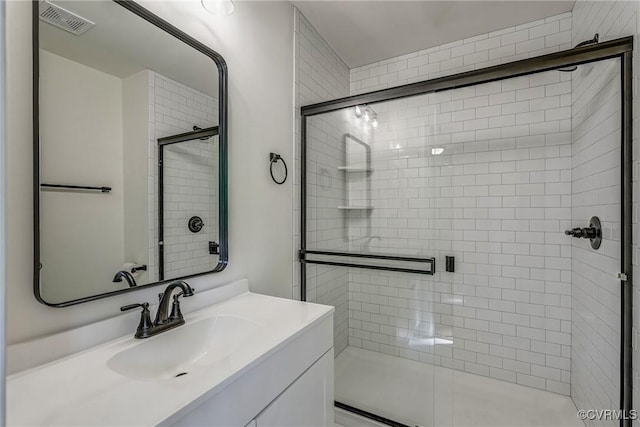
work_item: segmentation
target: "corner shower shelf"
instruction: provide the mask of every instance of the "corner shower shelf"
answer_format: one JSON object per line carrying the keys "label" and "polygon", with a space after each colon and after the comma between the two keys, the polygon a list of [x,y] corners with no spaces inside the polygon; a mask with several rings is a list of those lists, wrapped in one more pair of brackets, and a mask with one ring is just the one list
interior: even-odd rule
{"label": "corner shower shelf", "polygon": [[350,166],[338,166],[337,169],[346,172],[372,172],[373,170],[374,169],[364,167]]}
{"label": "corner shower shelf", "polygon": [[374,208],[373,206],[351,206],[341,205],[337,207],[337,208],[341,210],[370,210]]}

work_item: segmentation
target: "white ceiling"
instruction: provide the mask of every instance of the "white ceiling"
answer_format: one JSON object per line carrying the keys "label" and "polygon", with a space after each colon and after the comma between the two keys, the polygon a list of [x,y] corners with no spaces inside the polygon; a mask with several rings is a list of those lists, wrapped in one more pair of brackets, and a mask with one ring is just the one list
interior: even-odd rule
{"label": "white ceiling", "polygon": [[218,90],[218,70],[213,60],[191,47],[115,3],[110,1],[53,0],[53,3],[94,22],[96,26],[79,36],[73,35],[47,23],[40,21],[40,48],[77,62],[123,79],[145,69],[149,69],[216,98]]}
{"label": "white ceiling", "polygon": [[574,1],[451,1],[370,1],[292,0],[293,4],[298,8],[350,68],[361,66],[393,57],[493,31],[545,18],[572,10]]}

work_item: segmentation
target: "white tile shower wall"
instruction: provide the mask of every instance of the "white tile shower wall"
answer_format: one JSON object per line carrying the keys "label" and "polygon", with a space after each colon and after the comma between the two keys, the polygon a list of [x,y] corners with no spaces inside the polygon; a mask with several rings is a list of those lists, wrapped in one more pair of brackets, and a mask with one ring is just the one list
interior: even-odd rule
{"label": "white tile shower wall", "polygon": [[[333,116],[325,117],[311,117],[307,123],[307,245],[307,249],[343,251],[348,250],[348,242],[344,235],[344,212],[337,207],[345,204],[346,184],[344,173],[337,168],[345,163],[346,151],[340,119]],[[336,308],[334,320],[334,341],[337,355],[346,347],[348,340],[348,287],[349,271],[344,268],[332,266],[309,265],[306,272],[307,300],[318,303],[332,305]]]}
{"label": "white tile shower wall", "polygon": [[[578,407],[604,409],[618,406],[616,393],[619,387],[616,355],[619,347],[615,340],[613,330],[619,316],[611,312],[617,306],[615,300],[620,297],[605,291],[607,287],[615,286],[608,275],[617,273],[618,264],[597,262],[599,268],[607,267],[604,272],[592,271],[597,274],[601,287],[597,288],[585,281],[574,283],[574,345],[586,349],[578,355],[574,352],[575,362],[572,366],[572,393]],[[591,38],[598,32],[602,41],[629,35],[640,36],[640,2],[597,2],[577,1],[572,16],[572,45]],[[640,297],[640,288],[637,284],[639,270],[637,229],[639,212],[638,199],[638,114],[640,107],[638,88],[640,81],[640,63],[636,37],[634,42],[633,63],[633,241],[633,350],[632,355],[633,377],[633,408],[640,408],[639,388],[639,375],[640,351],[638,347],[640,326],[638,311],[638,301]],[[613,147],[613,142],[608,143],[605,134],[600,132],[607,130],[606,121],[593,129],[583,125],[584,139],[598,141],[597,148]],[[589,113],[594,115],[601,111],[608,111],[598,98],[600,94],[595,94],[596,87],[584,91],[585,99],[591,99],[597,108],[590,108]],[[589,313],[593,321],[598,316],[600,329],[597,333],[583,328],[582,315]],[[598,290],[598,300],[590,299],[580,288],[587,285],[590,291]],[[583,221],[593,211],[589,209],[581,213],[579,220]],[[618,257],[619,253],[612,249],[603,256]],[[604,198],[597,201],[606,206],[612,200]],[[612,185],[613,180],[604,178],[603,185]],[[619,230],[614,225],[613,231],[618,233],[612,237],[619,240]],[[589,181],[588,173],[582,183],[586,185]],[[612,159],[599,164],[611,165]],[[614,217],[615,212],[607,212],[609,217]],[[633,425],[638,426],[640,422],[635,420]],[[582,277],[574,274],[577,280]],[[575,117],[579,111],[573,111]]]}
{"label": "white tile shower wall", "polygon": [[[295,169],[294,226],[293,281],[294,285],[293,298],[300,298],[300,268],[297,251],[300,247],[299,221],[300,191],[300,107],[306,105],[349,95],[349,69],[296,8],[294,13],[295,27],[295,106],[296,128],[294,137]],[[322,247],[338,247],[342,244],[340,235],[341,215],[336,207],[343,198],[344,178],[339,176],[337,166],[344,162],[344,145],[336,123],[326,122],[318,126],[309,128],[310,141],[314,136],[329,144],[309,154],[309,166],[314,171],[309,182],[317,192],[328,197],[319,202],[332,208],[325,208],[331,219],[321,223],[311,216],[309,220],[309,229],[314,231],[313,236],[308,243]],[[334,339],[336,356],[346,347],[348,334],[348,273],[346,269],[327,266],[307,266],[307,300],[335,306],[334,325]]]}
{"label": "white tile shower wall", "polygon": [[[572,250],[572,351],[571,368],[573,380],[571,386],[573,398],[579,408],[617,409],[619,405],[620,314],[620,283],[614,274],[619,270],[621,225],[620,220],[620,155],[621,121],[620,64],[618,59],[580,66],[573,74],[572,137],[573,141],[572,198],[572,218],[574,226],[586,224],[591,216],[598,216],[603,224],[603,245],[595,252],[587,241],[574,239]],[[591,426],[603,424],[587,421]],[[612,420],[609,425],[618,424]]]}
{"label": "white tile shower wall", "polygon": [[558,51],[571,48],[571,13],[569,12],[544,19],[516,26],[431,48],[351,69],[351,77],[350,90],[352,95],[458,73]]}
{"label": "white tile shower wall", "polygon": [[[556,74],[535,79],[505,81],[505,87],[486,85],[476,87],[481,93],[459,91],[458,99],[408,106],[399,110],[395,129],[377,128],[374,152],[386,143],[389,157],[374,165],[372,176],[373,226],[366,250],[438,256],[438,271],[443,271],[442,256],[455,254],[462,278],[442,273],[424,281],[408,275],[351,272],[351,296],[367,301],[350,300],[350,344],[395,354],[562,393],[569,394],[569,290],[570,248],[550,236],[561,228],[560,220],[546,220],[556,214],[563,221],[569,220],[570,169],[570,86]],[[571,12],[364,66],[351,70],[351,95],[503,63],[569,48],[571,44]],[[430,163],[431,143],[438,147],[454,143],[465,143],[448,149],[459,150],[457,165]],[[362,316],[376,319],[362,327]],[[445,343],[430,348],[418,343]],[[366,235],[366,221],[363,217],[362,236]],[[355,232],[352,220],[348,233]],[[381,104],[373,107],[381,114]],[[428,340],[435,335],[443,340]],[[393,304],[385,307],[388,297]]]}
{"label": "white tile shower wall", "polygon": [[[165,278],[177,277],[210,270],[217,264],[217,255],[209,255],[208,240],[217,240],[217,209],[218,151],[217,136],[207,141],[186,142],[165,149]],[[154,72],[150,72],[149,84],[150,90],[149,193],[150,216],[149,223],[154,224],[149,243],[150,277],[158,278],[158,221],[157,198],[158,179],[157,154],[157,139],[193,130],[193,126],[205,128],[218,124],[218,103],[216,99]],[[193,215],[201,216],[205,225],[198,234],[190,232],[187,226],[188,220]]]}
{"label": "white tile shower wall", "polygon": [[[570,225],[571,177],[571,76],[556,71],[373,105],[379,120],[378,128],[367,136],[373,152],[371,179],[371,227],[366,250],[437,259],[436,276],[424,276],[351,270],[349,344],[564,394],[569,394],[571,241],[561,232]],[[456,274],[444,273],[444,255],[456,256]],[[362,236],[369,230],[363,219]],[[364,250],[362,246],[351,245],[351,250]]]}

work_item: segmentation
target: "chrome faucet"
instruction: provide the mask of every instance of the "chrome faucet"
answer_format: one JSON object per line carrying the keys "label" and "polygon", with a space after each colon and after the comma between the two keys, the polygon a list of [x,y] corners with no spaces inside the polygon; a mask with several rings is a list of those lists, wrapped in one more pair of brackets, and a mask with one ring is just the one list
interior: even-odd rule
{"label": "chrome faucet", "polygon": [[127,282],[130,288],[132,287],[136,287],[137,285],[135,279],[132,274],[127,271],[123,270],[117,272],[112,281],[112,282],[117,283],[122,282],[123,277]]}
{"label": "chrome faucet", "polygon": [[[179,298],[182,296],[189,297],[194,295],[194,290],[185,282],[180,280],[169,284],[163,293],[159,294],[160,302],[157,311],[155,321],[151,322],[151,316],[148,303],[136,304],[132,304],[121,307],[121,311],[125,311],[140,307],[142,307],[141,318],[134,337],[140,339],[150,337],[179,326],[185,323],[183,316],[180,309]],[[180,288],[181,292],[173,296],[172,308],[169,315],[169,304],[173,292],[175,288]]]}

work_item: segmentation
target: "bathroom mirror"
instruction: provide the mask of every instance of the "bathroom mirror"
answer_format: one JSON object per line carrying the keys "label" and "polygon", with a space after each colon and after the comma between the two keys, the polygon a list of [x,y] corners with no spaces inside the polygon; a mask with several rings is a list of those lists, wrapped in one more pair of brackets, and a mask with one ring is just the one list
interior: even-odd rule
{"label": "bathroom mirror", "polygon": [[226,67],[222,56],[131,1],[73,1],[33,2],[34,46],[34,289],[37,300],[49,306],[62,307],[224,269],[228,261],[227,220]]}

